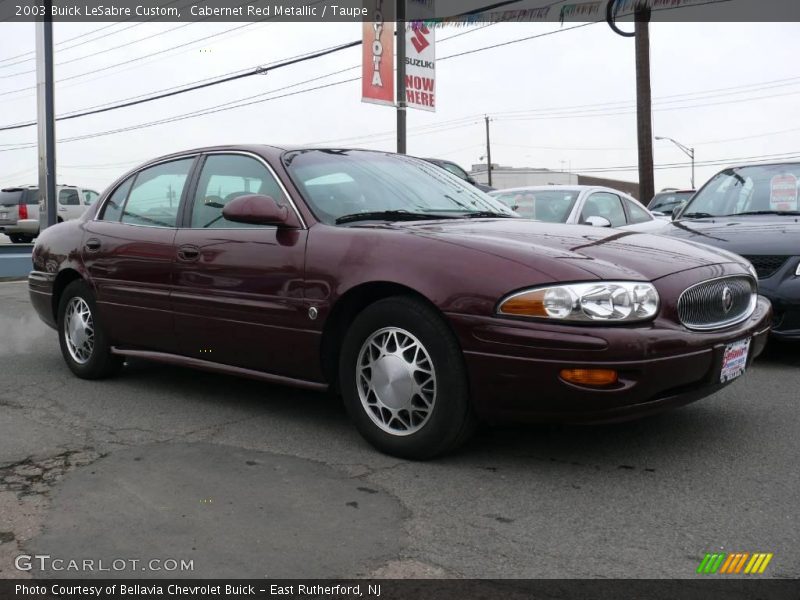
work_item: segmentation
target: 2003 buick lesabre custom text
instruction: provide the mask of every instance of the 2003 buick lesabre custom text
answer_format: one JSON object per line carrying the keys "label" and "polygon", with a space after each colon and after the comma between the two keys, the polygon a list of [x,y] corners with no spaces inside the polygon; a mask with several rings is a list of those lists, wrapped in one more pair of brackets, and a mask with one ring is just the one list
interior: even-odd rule
{"label": "2003 buick lesabre custom text", "polygon": [[771,318],[770,302],[758,295],[755,274],[749,262],[725,250],[634,232],[528,221],[436,165],[406,156],[357,150],[230,146],[187,151],[151,161],[119,179],[81,218],[46,229],[36,241],[29,283],[31,301],[42,319],[57,330],[64,360],[75,375],[92,380],[119,372],[125,357],[138,357],[313,389],[338,391],[360,433],[380,450],[403,457],[426,458],[451,450],[468,437],[478,419],[598,422],[625,419],[701,399],[740,377],[764,346]]}

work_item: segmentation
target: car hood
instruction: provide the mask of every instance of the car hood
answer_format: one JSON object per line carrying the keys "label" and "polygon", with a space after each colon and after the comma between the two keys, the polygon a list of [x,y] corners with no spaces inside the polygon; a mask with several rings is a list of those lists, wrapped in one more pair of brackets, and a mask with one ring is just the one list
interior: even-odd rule
{"label": "car hood", "polygon": [[406,222],[389,225],[415,235],[429,236],[441,242],[458,245],[504,257],[516,262],[530,266],[559,279],[581,270],[598,278],[641,279],[653,280],[685,270],[716,264],[737,262],[737,258],[725,251],[650,234],[619,230],[576,225],[551,224],[524,219],[487,219],[459,220],[432,223]]}
{"label": "car hood", "polygon": [[675,238],[711,245],[743,255],[795,255],[800,253],[800,219],[796,217],[754,216],[730,217],[696,220],[684,220],[672,222],[658,233]]}

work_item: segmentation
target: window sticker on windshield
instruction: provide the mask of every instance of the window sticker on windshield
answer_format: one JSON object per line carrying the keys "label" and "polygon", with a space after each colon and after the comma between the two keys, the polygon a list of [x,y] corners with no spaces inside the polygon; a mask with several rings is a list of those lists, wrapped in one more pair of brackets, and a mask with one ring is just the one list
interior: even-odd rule
{"label": "window sticker on windshield", "polygon": [[770,209],[778,211],[793,211],[797,210],[798,202],[798,179],[795,175],[789,174],[775,175],[771,180],[770,189]]}

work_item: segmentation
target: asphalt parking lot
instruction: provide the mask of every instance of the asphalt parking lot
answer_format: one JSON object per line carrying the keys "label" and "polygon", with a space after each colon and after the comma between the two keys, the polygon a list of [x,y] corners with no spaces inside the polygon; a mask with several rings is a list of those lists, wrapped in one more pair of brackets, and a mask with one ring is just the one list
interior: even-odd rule
{"label": "asphalt parking lot", "polygon": [[73,560],[192,560],[192,572],[141,571],[141,564],[102,576],[281,577],[339,577],[362,576],[522,578],[533,577],[692,578],[705,552],[773,552],[765,577],[800,577],[800,522],[797,511],[800,494],[800,346],[772,345],[745,378],[713,397],[682,409],[638,422],[602,427],[546,427],[484,428],[459,454],[423,464],[378,455],[359,438],[334,397],[142,362],[130,363],[121,377],[96,383],[73,378],[61,359],[55,333],[40,323],[27,302],[26,283],[0,283],[0,577],[92,576],[86,572],[16,570],[13,559],[21,553]]}

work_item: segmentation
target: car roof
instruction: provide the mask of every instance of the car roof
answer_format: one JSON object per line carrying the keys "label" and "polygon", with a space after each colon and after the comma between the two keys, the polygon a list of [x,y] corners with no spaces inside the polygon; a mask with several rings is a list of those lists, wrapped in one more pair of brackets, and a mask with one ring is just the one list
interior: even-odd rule
{"label": "car roof", "polygon": [[551,185],[529,186],[524,186],[494,190],[492,194],[511,192],[538,191],[576,191],[580,192],[590,190],[606,190],[621,194],[628,195],[626,192],[603,186],[577,185]]}

